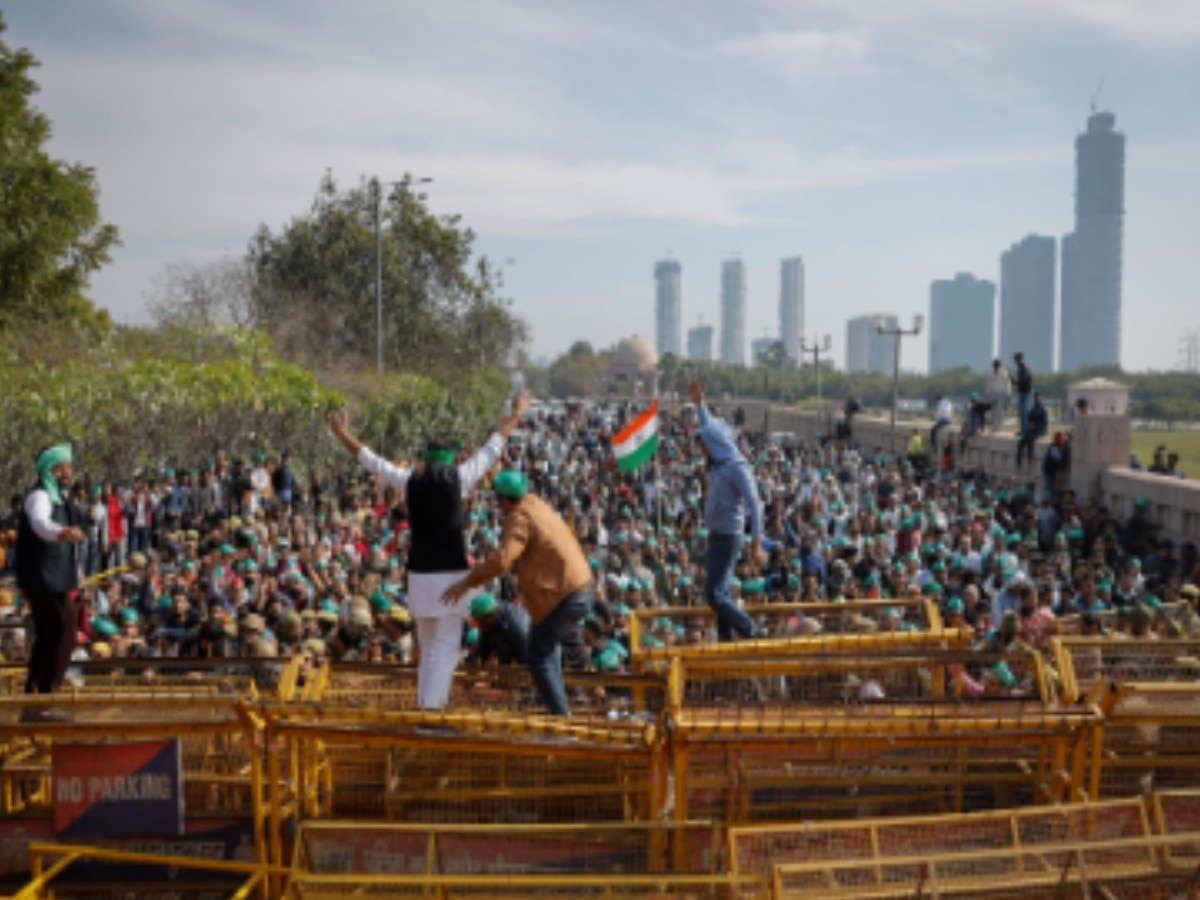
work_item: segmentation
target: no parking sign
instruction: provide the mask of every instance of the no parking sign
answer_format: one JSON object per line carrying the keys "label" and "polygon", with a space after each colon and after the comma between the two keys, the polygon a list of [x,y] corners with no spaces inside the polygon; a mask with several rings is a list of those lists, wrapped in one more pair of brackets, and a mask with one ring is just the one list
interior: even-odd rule
{"label": "no parking sign", "polygon": [[172,836],[184,834],[184,802],[180,743],[175,739],[162,741],[92,744],[55,744],[52,756],[55,831],[59,838],[92,838]]}

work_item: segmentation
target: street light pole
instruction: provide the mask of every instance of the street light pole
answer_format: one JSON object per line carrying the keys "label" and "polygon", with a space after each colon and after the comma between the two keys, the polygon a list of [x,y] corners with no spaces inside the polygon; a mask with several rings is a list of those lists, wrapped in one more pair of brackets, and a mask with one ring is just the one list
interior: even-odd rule
{"label": "street light pole", "polygon": [[880,335],[887,335],[894,338],[894,357],[893,390],[890,428],[891,448],[892,457],[896,456],[896,422],[898,403],[898,383],[900,367],[900,361],[901,339],[905,336],[915,336],[919,334],[923,325],[923,316],[919,314],[914,315],[912,329],[905,329],[897,325],[895,328],[888,327],[886,317],[881,314],[875,317],[876,332]]}
{"label": "street light pole", "polygon": [[812,352],[817,379],[817,399],[819,405],[822,399],[820,357],[822,353],[828,353],[831,349],[831,335],[825,334],[822,341],[818,341],[815,335],[811,344],[801,337],[799,349],[802,354]]}
{"label": "street light pole", "polygon": [[[376,352],[377,374],[382,377],[384,370],[384,348],[382,294],[382,182],[376,177],[372,179],[374,198],[375,275],[376,337]],[[398,185],[405,189],[405,198],[407,198],[407,187],[409,183],[424,184],[432,183],[433,179],[428,177],[418,179],[386,182],[392,186]],[[419,195],[419,199],[424,199],[424,195]]]}

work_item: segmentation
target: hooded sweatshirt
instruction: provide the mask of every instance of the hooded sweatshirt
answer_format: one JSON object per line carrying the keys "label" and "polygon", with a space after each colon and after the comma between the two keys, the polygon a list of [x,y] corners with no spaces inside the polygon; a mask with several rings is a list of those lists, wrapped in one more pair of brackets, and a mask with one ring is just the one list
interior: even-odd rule
{"label": "hooded sweatshirt", "polygon": [[709,489],[706,501],[705,518],[708,529],[715,534],[744,534],[747,512],[749,515],[753,539],[760,539],[762,534],[762,511],[750,465],[737,447],[728,425],[721,419],[710,416],[706,408],[702,406],[699,411],[701,427],[699,434],[710,454]]}

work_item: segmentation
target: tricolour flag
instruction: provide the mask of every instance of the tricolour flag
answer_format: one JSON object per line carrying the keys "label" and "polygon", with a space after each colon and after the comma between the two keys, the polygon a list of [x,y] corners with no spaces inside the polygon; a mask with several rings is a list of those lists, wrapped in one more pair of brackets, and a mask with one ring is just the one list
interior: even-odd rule
{"label": "tricolour flag", "polygon": [[613,438],[612,443],[618,469],[624,473],[635,470],[653,458],[658,446],[658,401],[654,400],[650,407],[638,416]]}

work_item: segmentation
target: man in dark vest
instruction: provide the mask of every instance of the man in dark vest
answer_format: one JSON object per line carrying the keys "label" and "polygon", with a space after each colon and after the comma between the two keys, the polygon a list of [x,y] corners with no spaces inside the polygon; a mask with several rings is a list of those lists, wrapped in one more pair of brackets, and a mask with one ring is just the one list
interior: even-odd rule
{"label": "man in dark vest", "polygon": [[463,499],[502,456],[512,431],[519,425],[530,404],[530,394],[524,390],[513,400],[511,413],[500,421],[496,431],[468,461],[455,466],[455,450],[443,443],[431,443],[426,449],[423,465],[416,469],[391,463],[361,444],[349,431],[344,413],[332,413],[329,420],[332,432],[339,442],[356,456],[362,466],[384,483],[404,490],[411,529],[411,543],[408,560],[408,608],[416,622],[420,655],[418,669],[418,706],[432,711],[446,707],[460,655],[464,623],[474,592],[449,605],[438,602],[444,590],[469,572],[464,535]]}
{"label": "man in dark vest", "polygon": [[[43,450],[36,460],[38,482],[25,499],[18,527],[17,550],[17,576],[19,588],[24,592],[32,614],[36,635],[29,657],[26,690],[27,694],[51,694],[61,685],[75,644],[79,620],[73,593],[78,584],[78,570],[72,545],[85,540],[80,512],[69,502],[67,493],[72,477],[72,453],[69,445],[56,445]],[[30,707],[23,714],[23,721],[67,721],[70,715],[59,709]]]}

